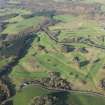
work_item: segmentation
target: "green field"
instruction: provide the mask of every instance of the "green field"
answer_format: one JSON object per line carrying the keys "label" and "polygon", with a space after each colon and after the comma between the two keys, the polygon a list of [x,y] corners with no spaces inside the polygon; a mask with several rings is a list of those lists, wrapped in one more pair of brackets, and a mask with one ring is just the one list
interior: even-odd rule
{"label": "green field", "polygon": [[[105,7],[105,0],[81,0],[78,9],[82,10],[84,3],[92,5],[96,3],[96,11],[98,7],[97,2],[101,7],[97,14],[97,11],[93,12],[95,14],[89,13],[81,13],[77,11],[77,13],[57,13],[52,17],[47,16],[43,13],[50,12],[48,11],[42,10],[43,14],[41,12],[35,12],[38,10],[33,7],[27,7],[21,8],[13,6],[18,4],[22,0],[10,0],[9,5],[5,8],[0,8],[0,19],[4,19],[1,21],[7,24],[4,25],[4,29],[0,32],[0,36],[5,35],[10,36],[10,43],[3,40],[3,43],[0,43],[0,55],[1,53],[0,62],[0,70],[13,60],[19,54],[21,55],[14,66],[12,67],[10,72],[5,76],[8,76],[15,87],[17,93],[12,97],[13,101],[13,105],[29,105],[29,103],[33,97],[47,95],[56,91],[52,90],[49,90],[42,87],[29,85],[18,92],[18,88],[22,82],[26,80],[30,80],[41,79],[49,76],[49,72],[59,72],[62,78],[63,78],[72,84],[72,89],[74,90],[94,92],[99,93],[105,95],[105,90],[102,86],[101,81],[105,79],[105,23],[105,13],[104,15]],[[105,105],[105,97],[97,95],[77,92],[68,93],[68,97],[66,101],[71,105]],[[58,20],[57,23],[50,26],[43,25],[41,23],[47,23],[47,18],[54,20]],[[22,41],[20,36],[25,33],[31,33],[30,37],[29,37],[24,40],[24,35]],[[42,26],[39,32],[35,32],[33,29],[39,28],[40,23]],[[33,0],[27,2],[30,3],[30,6],[36,2]],[[12,36],[18,38],[14,41],[11,41]],[[50,34],[44,31],[44,28],[48,30]],[[54,2],[49,2],[53,5]],[[68,50],[65,48],[69,46]],[[73,46],[74,50],[71,50]],[[12,5],[13,7],[15,9],[12,9]],[[62,93],[60,93],[62,97]],[[63,10],[66,11],[66,9]],[[37,16],[41,15],[43,16]],[[41,5],[44,3],[40,4]],[[87,6],[89,5],[84,5]],[[21,48],[21,53],[20,51]]]}
{"label": "green field", "polygon": [[[104,51],[105,50],[93,47],[92,47],[82,43],[73,43],[73,47],[74,45],[75,49],[79,49],[84,47],[87,48],[88,52],[86,54],[80,51],[76,50],[72,52],[68,53],[64,52],[61,51],[61,44],[57,43],[53,40],[48,37],[48,35],[43,32],[39,32],[38,34],[37,32],[37,36],[32,43],[30,48],[29,48],[27,53],[19,62],[13,69],[10,75],[14,82],[15,83],[19,84],[19,81],[21,81],[25,79],[33,79],[38,78],[47,77],[49,72],[52,71],[56,71],[60,73],[62,77],[66,79],[74,85],[74,89],[78,89],[88,91],[86,90],[92,91],[99,92],[103,93],[103,91],[99,86],[100,82],[104,77],[100,75],[101,73],[105,73],[103,68],[105,60],[104,61],[105,56]],[[54,26],[49,27],[50,30],[52,31],[57,30],[61,30],[61,32],[59,36],[58,35],[58,40],[61,41],[65,38],[74,37],[87,37],[89,34],[91,39],[95,38],[98,34],[98,36],[104,35],[104,31],[105,32],[97,21],[87,20],[86,17],[81,16],[77,17],[69,15],[60,15],[53,18],[57,19],[62,21],[64,22],[59,23]],[[79,67],[77,63],[73,60],[76,56],[77,57],[80,59],[80,62],[89,61],[89,64],[87,64],[81,67]],[[27,19],[29,20],[23,20],[23,22],[20,21],[18,24],[22,24],[26,21],[31,21],[31,19]],[[40,48],[40,46],[44,46],[44,50],[43,48]],[[98,58],[99,60],[99,61],[95,63],[95,62]],[[85,85],[82,81],[85,81],[86,83]],[[35,18],[31,18],[35,21]],[[27,25],[33,24],[33,22]],[[99,74],[98,78],[97,80],[97,76]],[[28,27],[25,25],[24,23],[25,27]],[[72,30],[69,32],[67,31]],[[75,85],[74,83],[75,80]],[[95,49],[95,53],[94,51]]]}
{"label": "green field", "polygon": [[[13,97],[13,101],[14,105],[29,105],[30,100],[34,97],[38,96],[42,96],[46,95],[50,93],[50,94],[56,92],[52,90],[48,90],[37,86],[29,86],[27,87],[26,87],[22,90],[18,92],[17,93],[15,97]],[[76,92],[75,92],[73,93],[68,93],[67,99],[67,103],[71,104],[72,105],[105,105],[105,98],[104,98],[100,96],[95,96],[89,95],[82,93],[84,94]],[[62,95],[63,95],[61,91],[59,94]]]}
{"label": "green field", "polygon": [[40,19],[43,19],[43,17],[34,17],[27,19],[21,19],[21,17],[17,17],[16,20],[19,19],[20,19],[17,23],[13,24],[8,24],[7,28],[1,33],[4,34],[17,34],[17,33],[22,31],[31,27],[37,27],[35,26],[39,24],[38,23],[42,20]]}
{"label": "green field", "polygon": [[33,86],[30,86],[17,93],[15,97],[13,97],[14,102],[13,100],[14,104],[15,105],[28,105],[28,104],[33,97],[38,96],[44,95],[49,93],[51,91],[46,91],[48,90],[35,86],[37,87]]}
{"label": "green field", "polygon": [[61,22],[55,26],[53,26],[52,25],[51,30],[61,30],[62,33],[60,34],[59,39],[62,40],[64,38],[68,38],[72,36],[77,36],[75,37],[80,36],[88,36],[92,37],[100,35],[104,35],[105,34],[105,30],[102,28],[100,23],[95,20],[92,20],[87,18],[83,15],[82,17],[82,15],[80,16],[64,15],[60,15],[56,16],[54,18],[63,21]]}

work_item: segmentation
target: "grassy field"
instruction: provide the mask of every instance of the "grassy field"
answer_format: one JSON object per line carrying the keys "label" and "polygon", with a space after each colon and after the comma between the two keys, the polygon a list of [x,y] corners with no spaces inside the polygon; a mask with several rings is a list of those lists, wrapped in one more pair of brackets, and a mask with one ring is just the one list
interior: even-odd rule
{"label": "grassy field", "polygon": [[[28,45],[31,43],[30,47],[28,48],[26,53],[18,62],[12,69],[11,74],[10,72],[9,76],[14,84],[16,85],[16,90],[23,80],[40,79],[40,78],[47,77],[49,72],[54,71],[59,72],[63,78],[64,78],[70,82],[75,90],[85,91],[89,91],[101,93],[105,95],[105,90],[101,88],[100,84],[100,80],[105,79],[105,49],[93,47],[83,43],[76,43],[68,44],[74,46],[75,50],[70,52],[66,52],[62,50],[62,44],[56,42],[49,37],[45,32],[41,31],[37,33],[35,33],[36,37],[32,41],[31,39],[27,40],[26,45]],[[101,37],[105,34],[105,29],[103,26],[102,21],[97,20],[99,19],[94,20],[87,16],[82,14],[77,16],[78,15],[70,15],[65,14],[61,15],[57,15],[52,18],[56,19],[62,21],[56,24],[57,25],[49,26],[49,30],[53,32],[56,31],[61,31],[58,37],[58,41],[64,41],[64,39],[70,39],[71,37],[76,38],[90,38],[91,40],[96,42],[96,44],[100,45],[105,46],[105,41],[102,41]],[[1,8],[0,11],[0,17],[7,17],[4,22],[9,22],[6,26],[5,28],[0,34],[18,35],[18,33],[23,32],[21,31],[27,30],[31,27],[37,27],[37,25],[45,19],[43,16],[34,16],[27,18],[24,17],[24,15],[29,15],[33,13],[28,9],[22,8],[13,8],[15,9],[7,8]],[[30,100],[34,97],[39,96],[46,95],[55,91],[51,91],[37,86],[28,86],[21,91],[17,91],[16,95],[13,97],[13,101],[14,105],[29,105]],[[105,105],[105,101],[104,97],[97,96],[93,96],[86,94],[81,94],[77,92],[75,93],[68,93],[68,98],[67,102],[72,105]],[[14,48],[12,48],[7,51],[11,54],[10,58],[5,58],[0,59],[0,68],[1,68],[11,61],[11,59],[16,53],[22,44],[19,40]],[[104,4],[104,0],[85,0],[84,2],[92,3],[96,2]],[[16,4],[20,1],[18,0],[14,1],[12,0],[8,3],[12,4]],[[84,53],[80,50],[85,47],[88,52]],[[86,61],[90,61],[88,63],[82,66],[78,65],[83,63]],[[16,14],[15,13],[19,15],[8,18],[8,16],[12,15]],[[79,59],[79,63],[75,61],[75,57]],[[104,10],[105,6],[103,5],[102,9]]]}
{"label": "grassy field", "polygon": [[[74,51],[69,53],[63,52],[62,53],[61,47],[62,46],[51,39],[43,32],[40,32],[36,34],[39,35],[35,38],[31,45],[31,46],[28,50],[27,54],[19,61],[18,65],[16,65],[10,75],[14,81],[14,83],[20,82],[15,78],[21,78],[21,80],[32,78],[46,77],[47,76],[49,71],[55,71],[60,72],[61,76],[69,81],[74,85],[74,89],[86,90],[93,91],[97,91],[103,93],[103,90],[99,87],[100,81],[101,79],[102,81],[103,77],[99,76],[97,81],[97,75],[104,71],[103,67],[105,62],[104,58],[105,58],[104,50],[93,47],[91,47],[85,44],[73,44],[74,46],[77,50]],[[57,16],[54,18],[64,21],[62,22],[57,24],[57,25],[50,27],[50,30],[61,30],[61,32],[59,36],[59,40],[63,40],[65,37],[68,38],[72,36],[76,37],[78,36],[87,37],[88,35],[92,35],[89,37],[93,38],[97,36],[98,35],[103,35],[105,31],[100,26],[94,19],[94,21],[88,20],[87,21],[85,17],[83,18],[82,16],[76,17],[68,15],[59,15],[61,16]],[[73,60],[76,56],[77,57],[80,59],[80,62],[83,62],[87,60],[89,61],[89,64],[87,64],[81,67]],[[86,47],[88,51],[88,53],[83,53],[78,49],[85,47]],[[67,34],[68,32],[68,30],[73,30],[71,31],[76,32],[77,30],[77,34],[70,34],[72,33]],[[98,59],[100,60],[98,62],[94,62]],[[83,81],[86,81],[86,84],[83,83]],[[45,47],[43,48],[39,47],[41,46]],[[81,28],[81,27],[85,27],[86,28]],[[20,24],[22,23],[21,21]],[[75,80],[75,85],[74,83]],[[80,35],[79,33],[80,31]]]}
{"label": "grassy field", "polygon": [[8,24],[7,28],[1,33],[4,34],[17,34],[17,33],[22,31],[30,27],[36,27],[41,20],[42,19],[44,18],[42,17],[34,17],[27,19],[22,19],[21,17],[17,17],[17,19],[21,19],[16,23],[12,24]]}
{"label": "grassy field", "polygon": [[[55,42],[51,40],[50,39],[47,35],[43,33],[39,33],[40,39],[39,43],[38,41],[37,43],[37,37],[32,44],[30,49],[29,49],[27,54],[26,54],[24,58],[23,58],[19,61],[18,65],[16,65],[13,69],[10,76],[11,76],[15,83],[19,82],[17,81],[19,80],[14,78],[22,78],[22,80],[30,78],[38,78],[45,77],[47,76],[49,71],[56,71],[60,72],[61,76],[65,78],[72,83],[72,82],[76,81],[75,82],[79,84],[77,85],[74,84],[75,88],[79,87],[81,89],[85,90],[89,89],[94,91],[95,90],[95,86],[91,84],[95,81],[91,81],[92,78],[96,78],[94,74],[94,73],[97,74],[104,64],[104,51],[103,54],[99,56],[99,52],[100,53],[102,54],[102,51],[101,52],[98,48],[97,51],[93,53],[94,50],[96,50],[95,48],[91,52],[91,48],[89,48],[90,50],[89,54],[84,54],[80,52],[76,52],[76,51],[66,54],[68,53],[61,53],[60,49],[60,45],[59,44],[55,44]],[[80,69],[76,63],[74,63],[73,59],[76,55],[77,56],[83,61],[87,59],[91,60],[93,61],[89,64],[81,68]],[[97,63],[93,63],[94,60],[97,59],[97,54],[102,60],[101,61]],[[41,45],[45,46],[46,51],[39,48],[39,45]],[[85,85],[80,81],[85,80],[87,81],[87,85]],[[99,80],[103,79],[100,76]],[[46,52],[47,50],[47,54]],[[98,85],[97,83],[96,85]]]}
{"label": "grassy field", "polygon": [[59,37],[59,40],[62,40],[64,38],[68,38],[72,36],[77,36],[75,37],[80,36],[88,36],[95,37],[93,36],[103,35],[105,34],[105,30],[102,28],[100,23],[95,20],[93,20],[89,19],[84,16],[80,16],[64,15],[59,15],[54,17],[56,18],[54,19],[62,20],[62,22],[53,27],[50,28],[53,30],[60,30],[62,31]]}
{"label": "grassy field", "polygon": [[[15,97],[13,97],[13,101],[14,105],[29,105],[30,100],[33,98],[33,97],[46,95],[50,93],[50,94],[55,92],[50,90],[49,90],[36,86],[29,86],[27,87],[26,87],[22,90],[18,92],[17,93]],[[74,105],[105,105],[105,99],[103,97],[99,96],[93,96],[80,93],[76,92],[77,93],[68,93],[67,99],[67,103]],[[61,95],[62,95],[62,93],[58,93]]]}
{"label": "grassy field", "polygon": [[33,97],[38,96],[44,95],[49,93],[50,91],[47,90],[36,86],[37,87],[33,86],[29,86],[29,87],[23,89],[22,91],[18,92],[17,93],[15,97],[13,97],[14,102],[13,100],[14,105],[28,105],[30,101]]}
{"label": "grassy field", "polygon": [[[2,21],[6,22],[10,22],[6,25],[5,29],[1,32],[0,31],[0,35],[3,34],[9,34],[9,36],[14,35],[14,34],[18,35],[18,33],[23,31],[28,28],[32,27],[36,27],[42,20],[43,22],[44,17],[33,16],[32,18],[26,19],[22,16],[25,15],[27,15],[31,13],[31,11],[24,9],[19,9],[15,8],[11,10],[12,9],[6,8],[2,9],[0,9],[0,17],[4,17],[4,20]],[[3,53],[4,56],[6,53],[6,57],[7,55],[11,56],[9,58],[7,57],[6,59],[5,55],[3,58],[0,58],[0,69],[10,62],[11,61],[10,59],[14,57],[15,57],[18,52],[20,47],[21,47],[22,43],[20,43],[22,42],[18,43],[19,41],[17,42],[18,44],[17,46],[17,44],[10,48],[6,49],[4,49],[2,53]],[[10,16],[16,14],[17,12],[18,16]],[[2,51],[1,48],[0,50]]]}

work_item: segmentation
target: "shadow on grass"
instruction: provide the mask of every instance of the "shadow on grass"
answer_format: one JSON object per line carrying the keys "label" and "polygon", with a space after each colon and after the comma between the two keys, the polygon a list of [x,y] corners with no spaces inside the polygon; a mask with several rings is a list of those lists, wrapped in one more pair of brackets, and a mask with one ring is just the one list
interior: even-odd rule
{"label": "shadow on grass", "polygon": [[68,97],[69,93],[64,91],[65,92],[56,92],[49,94],[50,96],[55,97],[56,97],[58,101],[57,104],[58,105],[69,105],[68,101]]}

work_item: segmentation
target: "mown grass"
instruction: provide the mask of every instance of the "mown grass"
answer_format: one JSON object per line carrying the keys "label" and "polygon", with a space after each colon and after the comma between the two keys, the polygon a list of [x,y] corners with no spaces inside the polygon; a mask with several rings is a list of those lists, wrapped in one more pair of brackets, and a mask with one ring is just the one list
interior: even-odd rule
{"label": "mown grass", "polygon": [[[46,34],[42,33],[38,36],[40,36],[40,42],[37,42],[37,39],[35,39],[30,48],[28,51],[28,52],[19,62],[13,69],[12,74],[11,72],[11,77],[14,78],[21,77],[28,78],[26,77],[31,78],[29,77],[34,78],[47,76],[49,71],[56,71],[60,72],[63,77],[68,79],[69,80],[73,78],[71,76],[70,78],[70,73],[73,73],[74,75],[73,79],[74,77],[75,79],[75,75],[79,74],[81,79],[82,78],[84,74],[82,71],[80,71],[71,65],[69,59],[65,58],[65,55],[60,52],[59,49],[59,45],[56,45],[56,43],[50,40],[48,36]],[[43,50],[39,50],[37,46],[39,45],[41,45],[45,46],[46,50],[48,50],[48,53],[47,53]],[[38,65],[39,67],[38,69],[35,65]]]}
{"label": "mown grass", "polygon": [[[41,96],[53,93],[57,94],[54,92],[56,91],[51,90],[53,91],[45,89],[38,86],[29,86],[27,87],[26,87],[20,91],[18,92],[17,92],[16,96],[13,97],[13,104],[16,105],[29,105],[30,102],[33,97]],[[67,100],[66,98],[67,103],[74,105],[105,105],[105,98],[101,96],[90,95],[88,94],[75,92],[73,93],[66,93],[67,95]],[[62,93],[59,92],[59,94],[63,95],[62,94]]]}
{"label": "mown grass", "polygon": [[104,97],[96,96],[91,96],[86,94],[82,94],[74,93],[75,94],[70,93],[69,98],[69,102],[73,105],[105,105],[105,98]]}
{"label": "mown grass", "polygon": [[13,104],[16,105],[29,105],[29,103],[33,97],[44,95],[48,94],[50,91],[47,90],[37,86],[29,86],[25,88],[21,91],[19,93],[18,91],[15,97],[13,97]]}
{"label": "mown grass", "polygon": [[22,19],[24,20],[17,22],[19,23],[9,24],[8,24],[7,28],[4,30],[3,30],[2,34],[18,34],[18,32],[20,32],[24,30],[33,26],[34,27],[35,27],[39,24],[37,23],[40,23],[41,19],[43,19],[43,17],[34,17],[27,19]]}
{"label": "mown grass", "polygon": [[[85,84],[81,84],[77,83],[78,81],[80,82],[83,80],[85,80],[90,83],[93,83],[92,86],[95,87],[99,85],[99,82],[104,76],[101,77],[102,73],[100,76],[100,70],[104,64],[104,53],[101,60],[97,63],[95,63],[91,62],[91,64],[84,66],[86,67],[80,68],[73,62],[73,58],[77,56],[78,57],[83,61],[87,60],[88,56],[88,55],[82,53],[77,50],[77,51],[70,53],[65,53],[61,51],[60,46],[60,45],[50,39],[45,33],[41,32],[42,33],[38,33],[38,37],[40,37],[40,41],[37,41],[37,37],[34,41],[26,54],[13,69],[10,75],[9,75],[17,87],[21,81],[25,79],[33,79],[47,77],[49,71],[55,71],[60,72],[61,76],[65,78],[69,81],[73,83],[74,83],[74,85],[78,87],[78,84],[81,85],[80,87],[81,91],[84,86],[86,91],[92,87],[90,86],[85,87]],[[72,36],[78,37],[79,36],[87,37],[88,36],[94,37],[95,36],[100,35],[100,36],[105,34],[105,31],[97,21],[95,20],[88,19],[83,16],[79,16],[65,15],[58,15],[60,16],[55,16],[54,18],[62,21],[62,22],[54,26],[50,27],[51,30],[61,30],[61,34],[59,35],[59,39],[60,41],[64,39],[65,38],[69,38]],[[37,26],[39,22],[44,18],[36,16],[28,19],[24,19],[21,15],[26,14],[30,14],[31,12],[27,10],[21,9],[15,9],[6,11],[6,9],[4,10],[0,9],[0,16],[4,16],[7,14],[13,13],[15,12],[21,14],[8,20],[11,24],[8,24],[6,29],[1,33],[6,34],[11,34],[9,35],[15,34],[22,31],[22,30],[27,29],[32,26]],[[45,95],[51,92],[46,89],[41,88],[36,86],[30,86],[25,88],[21,91],[17,93],[13,98],[14,105],[28,105],[28,104],[33,97],[38,96]],[[69,97],[68,102],[72,104],[73,105],[105,105],[105,99],[102,97],[96,96],[92,96],[85,94],[73,93],[69,93]],[[84,44],[80,44],[76,43],[78,44],[72,44],[77,48],[88,47],[91,49],[93,48]],[[5,60],[0,60],[0,68],[5,65],[9,61],[4,59]],[[42,45],[45,46],[46,51],[38,48],[38,45]],[[94,51],[93,55],[91,55],[93,58],[91,58],[90,61],[93,60],[93,59],[97,51]],[[101,56],[97,55],[96,58],[100,57]],[[98,73],[99,75],[98,79],[97,80]],[[91,2],[96,1],[96,0],[94,0]],[[100,1],[97,0],[99,3]],[[88,76],[88,81],[87,79]]]}
{"label": "mown grass", "polygon": [[[102,58],[100,62],[96,63],[92,63],[80,68],[73,60],[74,57],[79,57],[81,62],[87,60],[88,56],[88,55],[85,54],[78,51],[74,51],[70,53],[65,53],[61,52],[60,47],[60,45],[50,39],[46,34],[42,32],[43,33],[38,33],[39,36],[36,38],[34,40],[26,55],[25,55],[13,69],[13,70],[10,75],[15,82],[17,82],[18,81],[14,78],[22,78],[22,80],[30,78],[39,78],[46,77],[48,76],[48,72],[53,71],[59,72],[63,78],[65,78],[69,81],[73,83],[79,81],[83,88],[84,86],[86,91],[88,89],[88,85],[87,87],[80,82],[83,80],[90,84],[90,82],[95,82],[90,80],[95,79],[94,73],[97,74],[102,67],[103,65],[103,60],[104,52],[102,57],[101,54],[100,57]],[[44,50],[39,48],[38,45],[42,45],[45,46],[46,51]],[[98,55],[99,53],[98,52],[102,53],[101,52],[100,50],[93,53],[93,51],[91,52],[95,55]],[[93,58],[90,57],[90,60],[95,59],[99,56],[93,56]],[[40,41],[37,41],[37,38],[40,37]],[[38,65],[39,66],[38,68],[34,65]],[[87,78],[86,80],[88,74],[89,81]],[[78,46],[79,48],[84,46]],[[92,48],[88,46],[90,49]],[[101,78],[102,77],[98,78],[101,79]],[[78,83],[77,86],[78,88]],[[93,86],[94,88],[94,83]],[[76,48],[76,45],[75,46]],[[90,90],[90,87],[89,88]]]}
{"label": "mown grass", "polygon": [[[47,77],[49,71],[56,71],[60,73],[62,77],[73,83],[75,88],[77,89],[79,86],[79,89],[88,90],[88,89],[91,90],[98,91],[94,89],[96,88],[95,87],[99,85],[99,81],[103,79],[103,75],[102,77],[100,76],[98,77],[98,81],[96,84],[97,77],[96,77],[102,68],[104,64],[104,52],[103,50],[91,47],[85,44],[80,44],[76,43],[72,44],[76,49],[76,50],[72,52],[66,53],[61,50],[61,45],[58,43],[57,43],[51,39],[43,32],[41,32],[37,33],[38,36],[36,37],[32,43],[30,48],[28,49],[27,53],[19,62],[13,69],[10,75],[11,78],[13,79],[15,83],[19,82],[17,78],[21,78],[21,80],[32,78],[38,78]],[[100,35],[105,31],[102,31],[95,21],[91,22],[87,20],[84,20],[82,21],[83,17],[79,17],[77,20],[77,17],[69,16],[67,14],[67,17],[61,15],[55,18],[61,19],[65,23],[60,23],[54,26],[50,27],[51,30],[59,29],[60,26],[61,34],[59,37],[59,39],[63,39],[65,37],[69,37],[75,35],[73,34],[67,34],[68,30],[66,30],[66,28],[69,29],[72,27],[73,31],[77,30],[77,29],[81,31],[85,29],[78,28],[78,25],[75,23],[78,23],[81,27],[81,21],[84,28],[84,26],[90,28],[91,28],[91,32],[89,34],[91,33],[91,37],[95,36],[97,35],[97,31],[94,35],[92,32],[95,30],[97,30],[98,31],[96,27],[98,27],[100,30],[99,35]],[[85,62],[83,61],[89,60],[89,64],[87,64],[82,67],[79,66],[79,63],[78,63],[74,61],[74,57],[79,57],[80,61],[81,62]],[[84,53],[80,52],[79,48],[84,48],[82,47],[86,47],[88,51],[88,53]],[[81,36],[87,37],[87,33],[86,34],[84,30],[84,34],[81,34]],[[98,59],[99,57],[100,59],[100,61],[95,63],[93,62]],[[38,46],[40,45],[44,46],[44,49],[42,49]],[[87,85],[86,85],[81,81],[86,81]],[[29,20],[33,19],[32,17],[31,19],[27,19]],[[79,22],[79,20],[81,20],[80,23],[77,22]],[[66,33],[64,34],[62,36],[62,33]],[[79,35],[77,34],[75,37],[76,37]],[[72,26],[71,24],[73,24],[73,28]],[[78,84],[74,84],[74,82],[76,83]],[[23,23],[18,23],[21,24]],[[94,82],[93,80],[94,78]]]}
{"label": "mown grass", "polygon": [[59,37],[59,40],[61,40],[65,38],[68,38],[72,36],[78,37],[76,36],[81,36],[86,37],[84,36],[88,37],[87,36],[95,37],[93,36],[103,35],[105,34],[105,30],[102,28],[100,23],[95,20],[93,20],[89,19],[84,16],[80,15],[82,16],[78,16],[64,15],[57,15],[59,16],[55,16],[55,19],[61,20],[63,21],[58,24],[49,28],[52,30],[61,30],[61,33]]}

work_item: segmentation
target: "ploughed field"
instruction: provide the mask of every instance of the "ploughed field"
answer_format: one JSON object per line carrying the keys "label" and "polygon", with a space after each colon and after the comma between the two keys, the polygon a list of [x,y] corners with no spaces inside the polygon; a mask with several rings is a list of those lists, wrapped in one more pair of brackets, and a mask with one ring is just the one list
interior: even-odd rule
{"label": "ploughed field", "polygon": [[[95,12],[94,14],[89,13],[89,14],[82,12],[78,14],[74,13],[60,13],[56,13],[53,11],[47,11],[37,12],[29,9],[29,8],[33,9],[22,2],[25,8],[19,8],[21,0],[14,1],[10,0],[7,6],[0,8],[0,74],[1,78],[8,77],[15,86],[16,94],[9,99],[13,101],[13,105],[29,105],[32,98],[40,96],[45,96],[49,94],[60,94],[60,96],[64,96],[66,103],[72,105],[105,105],[105,97],[99,94],[105,95],[105,26],[104,21],[105,23],[104,15]],[[53,89],[49,89],[48,87],[42,87],[38,85],[33,86],[33,85],[26,86],[20,90],[18,89],[23,82],[23,81],[30,80],[41,79],[45,78],[49,76],[49,72],[56,72],[60,73],[61,77],[70,82],[72,86],[72,90],[76,90],[73,92],[67,92],[57,91]],[[104,3],[100,0],[92,0],[91,2],[87,0],[84,2],[80,0],[81,2],[93,4],[94,3]],[[28,1],[30,5],[34,5],[35,1]],[[101,10],[104,13],[104,4],[103,4]],[[59,98],[62,100],[62,97]],[[58,9],[59,12],[59,8]]]}

